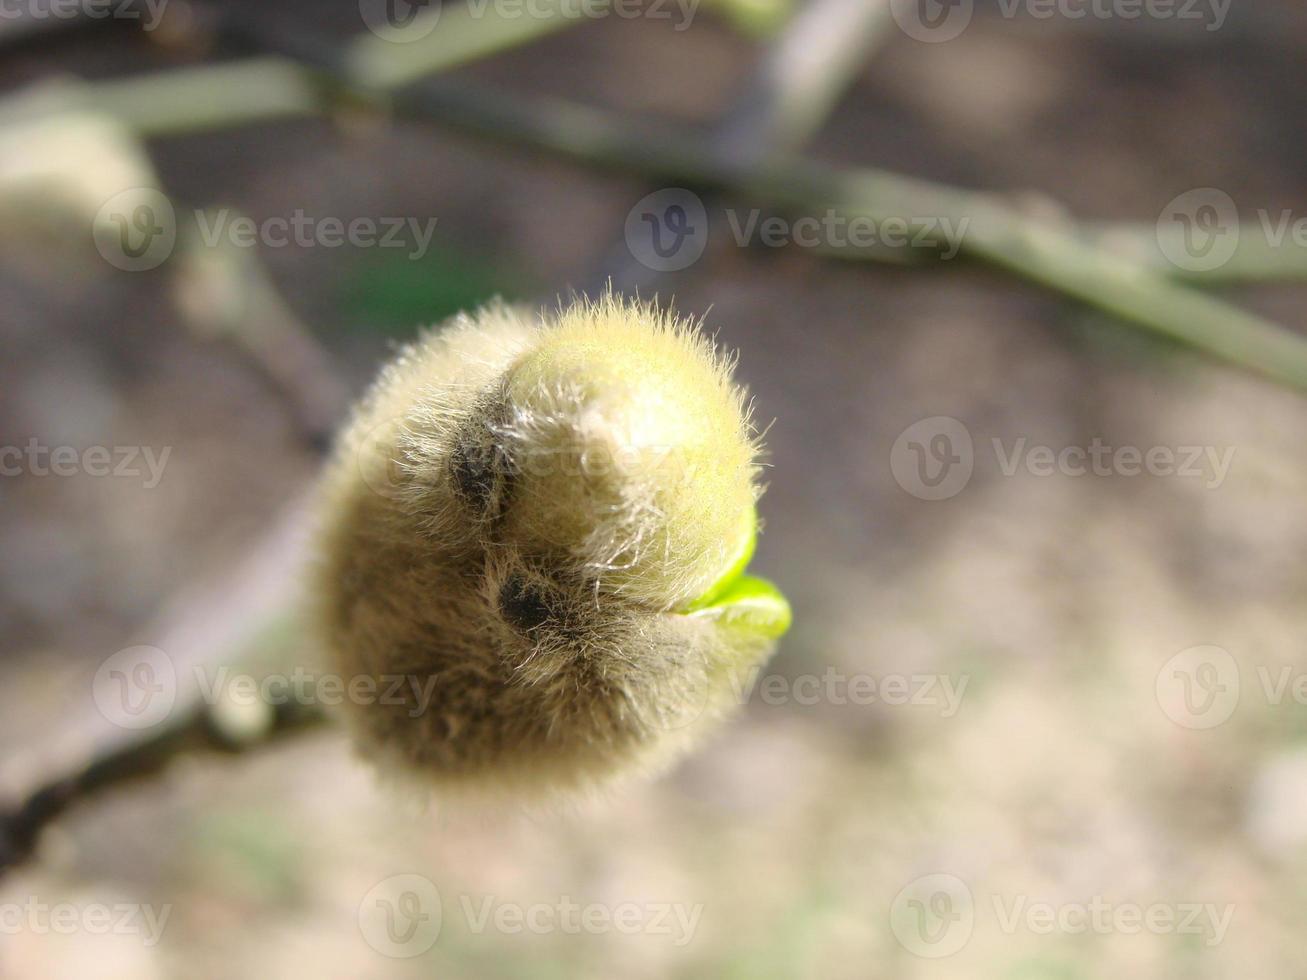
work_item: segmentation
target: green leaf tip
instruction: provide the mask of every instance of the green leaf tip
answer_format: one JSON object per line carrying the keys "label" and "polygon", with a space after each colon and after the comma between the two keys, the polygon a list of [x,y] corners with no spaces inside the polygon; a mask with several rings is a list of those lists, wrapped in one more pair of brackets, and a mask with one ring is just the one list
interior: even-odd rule
{"label": "green leaf tip", "polygon": [[722,577],[702,595],[687,606],[684,614],[714,618],[723,625],[747,630],[769,638],[778,638],[787,631],[792,621],[792,613],[788,602],[778,588],[768,580],[745,574],[756,549],[758,523],[755,509],[750,507],[736,556]]}
{"label": "green leaf tip", "polygon": [[747,630],[769,638],[778,638],[788,630],[792,622],[792,613],[788,601],[774,584],[764,578],[743,574],[737,576],[727,588],[718,592],[711,604],[696,608],[687,615],[711,617],[718,620],[722,625]]}

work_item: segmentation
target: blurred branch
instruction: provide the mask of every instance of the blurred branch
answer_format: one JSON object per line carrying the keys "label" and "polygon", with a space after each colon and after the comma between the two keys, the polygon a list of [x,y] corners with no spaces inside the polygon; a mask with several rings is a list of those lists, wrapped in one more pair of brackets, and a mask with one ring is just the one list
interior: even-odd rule
{"label": "blurred branch", "polygon": [[[269,57],[27,95],[0,105],[0,122],[76,103],[116,117],[145,136],[321,113],[343,102],[361,102],[477,136],[566,158],[581,164],[685,183],[802,211],[831,207],[846,217],[947,219],[967,230],[958,241],[963,251],[1123,319],[1296,387],[1307,388],[1307,341],[1276,325],[1167,279],[1185,272],[1168,268],[1154,233],[1144,228],[1088,227],[1023,210],[996,195],[967,191],[874,170],[842,171],[790,155],[815,131],[885,27],[886,8],[847,0],[817,0],[802,12],[760,62],[739,103],[714,138],[705,141],[676,130],[633,125],[603,110],[555,100],[529,99],[438,78],[392,92],[401,83],[560,28],[566,19],[523,19],[490,36],[448,28],[405,49],[368,35],[342,48],[297,32],[241,28],[257,43],[291,59]],[[253,729],[233,730],[193,684],[178,691],[177,705],[166,723],[145,733],[119,729],[98,715],[73,719],[68,737],[0,770],[0,794],[13,805],[0,807],[0,873],[31,857],[42,830],[72,806],[129,781],[160,772],[177,754],[198,751],[240,752],[319,725],[323,716],[304,705],[271,706]],[[299,502],[282,517],[249,560],[216,583],[198,587],[145,632],[177,664],[179,679],[240,658],[260,635],[292,613],[301,572],[307,503]],[[187,252],[179,287],[211,328],[234,336],[297,402],[307,431],[325,434],[338,414],[345,394],[260,269],[234,266],[230,255]],[[1303,274],[1307,249],[1275,249],[1261,235],[1247,233],[1228,264],[1203,278]],[[270,334],[240,329],[254,315],[274,328]],[[230,308],[210,302],[216,294],[243,296]],[[253,286],[248,295],[224,285],[233,277]],[[307,382],[296,365],[311,364]]]}
{"label": "blurred branch", "polygon": [[1139,326],[1300,390],[1307,390],[1307,340],[1282,326],[1180,284],[1129,260],[1080,242],[1075,234],[983,199],[976,202],[963,247],[965,251]]}
{"label": "blurred branch", "polygon": [[[122,119],[141,137],[163,136],[290,118],[316,116],[340,103],[341,92],[323,93],[320,79],[294,61],[276,57],[255,57],[232,62],[187,67],[89,86],[70,80],[40,85],[28,92],[0,99],[0,125],[67,108],[87,109]],[[432,73],[451,69],[532,41],[582,22],[582,18],[567,15],[564,0],[537,0],[530,16],[508,16],[500,6],[433,8],[402,28],[388,29],[384,36],[364,31],[343,45],[321,45],[319,51],[330,50],[333,63],[352,80],[353,85],[370,93],[387,91]],[[245,11],[237,15],[214,7],[205,7],[209,30],[259,46],[268,33],[302,34],[302,24],[286,22],[284,15]]]}
{"label": "blurred branch", "polygon": [[[333,96],[369,100],[404,117],[439,123],[477,137],[544,152],[587,165],[691,184],[705,190],[727,191],[765,203],[802,210],[833,208],[846,218],[944,220],[967,229],[959,242],[964,252],[1147,329],[1296,388],[1307,388],[1307,341],[1280,326],[1174,282],[1156,272],[1081,241],[1078,235],[1043,217],[1025,214],[995,195],[958,189],[876,170],[841,171],[801,158],[779,157],[756,164],[742,164],[695,137],[674,129],[632,124],[608,111],[559,100],[529,99],[438,76],[389,94],[351,75],[350,47],[339,47],[298,28],[283,30],[263,21],[237,28],[262,46],[314,69],[300,74],[289,62],[275,69],[288,108],[316,75],[325,101],[313,105],[320,110]],[[124,101],[120,84],[162,92],[172,87],[176,72],[133,82],[99,84],[85,94],[93,107],[112,112],[129,125],[157,133],[194,125],[194,107],[174,104],[175,118],[166,118],[159,104]],[[244,107],[229,104],[224,119],[234,122]],[[272,76],[276,62],[258,61],[260,72]],[[266,95],[252,108],[262,117],[269,106]],[[226,98],[218,91],[209,100]]]}
{"label": "blurred branch", "polygon": [[204,753],[238,754],[260,748],[289,736],[319,729],[326,723],[326,717],[314,707],[288,703],[269,706],[268,722],[257,734],[235,737],[223,730],[206,704],[180,715],[174,724],[150,732],[142,739],[100,746],[80,765],[36,789],[12,810],[0,810],[0,877],[33,857],[42,832],[68,810],[102,793],[163,772],[178,755]]}
{"label": "blurred branch", "polygon": [[66,33],[83,26],[83,21],[79,16],[69,17],[38,16],[33,10],[24,10],[20,7],[6,12],[6,16],[0,20],[0,48],[27,43],[53,35]]}
{"label": "blurred branch", "polygon": [[176,677],[175,703],[166,720],[151,729],[133,730],[118,726],[95,709],[60,719],[58,737],[35,740],[30,752],[8,756],[0,762],[0,874],[30,858],[42,829],[75,804],[131,780],[160,772],[177,754],[193,750],[239,752],[270,744],[283,736],[315,728],[323,720],[316,707],[300,704],[268,705],[258,718],[229,720],[222,711],[223,703],[205,700],[205,684],[215,684],[221,664],[238,664],[254,672],[272,672],[278,665],[266,642],[268,635],[293,620],[306,555],[311,506],[307,496],[287,507],[247,558],[214,579],[195,582],[139,634],[165,653]]}
{"label": "blurred branch", "polygon": [[[834,106],[877,45],[888,37],[893,22],[888,5],[856,0],[812,0],[792,18],[779,38],[768,47],[745,83],[743,91],[710,140],[715,154],[741,168],[799,149],[821,128]],[[635,260],[623,236],[609,247],[591,289],[613,288],[635,292],[655,281],[658,273]]]}
{"label": "blurred branch", "polygon": [[604,111],[569,103],[537,100],[528,106],[520,99],[437,81],[396,93],[392,106],[401,115],[439,122],[480,137],[545,151],[580,163],[682,181],[710,190],[728,190],[766,203],[797,208],[806,213],[830,207],[846,218],[923,221],[922,234],[944,248],[939,218],[966,229],[960,240],[962,251],[1127,321],[1298,389],[1307,389],[1307,341],[1281,326],[1172,281],[1133,262],[1081,243],[1075,233],[1039,216],[1025,214],[996,195],[957,189],[877,170],[841,171],[795,157],[747,168],[719,159],[699,142],[683,135],[637,128]]}
{"label": "blurred branch", "polygon": [[[1194,286],[1225,286],[1254,283],[1290,282],[1307,280],[1307,240],[1287,229],[1282,232],[1260,224],[1247,223],[1222,229],[1235,237],[1236,245],[1228,258],[1209,268],[1187,268],[1168,257],[1167,253],[1185,255],[1181,228],[1166,229],[1145,224],[1077,222],[1063,215],[1045,215],[1043,219],[1084,246],[1132,263],[1155,274],[1187,282]],[[849,261],[873,261],[904,265],[934,264],[939,260],[938,254],[925,249],[877,245],[869,247],[841,246],[820,246],[815,250],[825,258]]]}
{"label": "blurred branch", "polygon": [[889,38],[895,25],[890,13],[891,2],[869,3],[865,0],[812,0],[795,15],[777,41],[769,47],[745,85],[744,91],[717,131],[713,143],[721,158],[745,165],[798,150],[814,136],[874,49]]}
{"label": "blurred branch", "polygon": [[[843,171],[790,155],[818,126],[884,28],[887,8],[842,0],[820,0],[804,9],[764,59],[719,134],[708,142],[678,130],[631,124],[604,110],[558,100],[530,99],[440,78],[398,89],[410,80],[526,41],[571,23],[566,17],[520,18],[490,34],[444,27],[406,49],[368,34],[342,47],[313,37],[299,28],[275,30],[264,21],[231,30],[280,56],[172,71],[130,80],[39,91],[0,103],[0,123],[74,105],[111,115],[146,137],[319,113],[344,103],[359,103],[591,166],[673,181],[803,211],[831,207],[847,218],[947,219],[967,229],[959,242],[963,251],[1123,319],[1298,388],[1307,388],[1307,342],[1290,331],[1169,280],[1143,229],[1097,231],[1024,211],[996,195],[962,190],[876,170]],[[0,812],[0,872],[29,856],[43,827],[74,803],[135,777],[157,772],[181,751],[239,751],[318,724],[316,711],[272,709],[259,730],[234,737],[195,689],[187,689],[168,723],[145,733],[127,732],[99,718],[77,719],[75,751],[28,762],[28,773],[0,772],[0,785],[16,803]],[[216,585],[199,589],[146,633],[180,666],[209,668],[231,660],[292,608],[305,548],[301,537],[306,505],[300,502],[277,525],[252,558]],[[253,349],[273,377],[295,385],[292,366],[302,358],[292,318],[270,290],[249,300],[282,326],[272,349],[260,342]],[[1272,267],[1298,273],[1303,252],[1262,248],[1251,234],[1226,269],[1246,276]],[[341,396],[332,384],[302,396],[319,432]],[[251,308],[222,310],[215,325],[230,331]],[[923,229],[924,240],[943,246],[939,233]],[[225,277],[232,268],[197,272]]]}
{"label": "blurred branch", "polygon": [[[361,33],[348,44],[345,57],[351,77],[371,87],[391,89],[428,75],[475,61],[533,41],[585,21],[568,0],[534,0],[529,13],[510,4],[444,4],[429,8],[403,28],[387,28],[383,33]],[[594,3],[601,12],[609,3]]]}
{"label": "blurred branch", "polygon": [[188,326],[205,339],[216,337],[231,341],[286,404],[306,445],[324,453],[349,406],[351,393],[337,373],[326,352],[280,294],[256,251],[237,247],[228,241],[206,245],[198,227],[194,223],[187,224],[173,281],[178,304]]}
{"label": "blurred branch", "polygon": [[[180,708],[157,730],[132,734],[105,724],[99,716],[79,720],[84,731],[65,758],[40,759],[39,774],[0,773],[0,787],[20,799],[10,810],[0,809],[0,873],[32,856],[42,830],[70,808],[114,787],[159,773],[179,754],[243,751],[322,723],[322,713],[299,705],[274,706],[257,731],[234,737],[193,687],[179,694]],[[341,414],[346,391],[255,259],[231,249],[199,247],[192,228],[184,240],[176,283],[181,309],[200,332],[232,337],[289,397],[304,430],[324,438]],[[873,39],[851,45],[846,32],[865,16],[859,0],[819,0],[763,62],[722,140],[743,157],[761,156],[801,140],[827,110],[856,64],[853,56]],[[181,662],[202,669],[233,660],[250,639],[293,606],[293,589],[303,551],[301,507],[292,508],[250,561],[237,569],[227,584],[205,588],[145,633]],[[171,133],[187,106],[186,125],[221,125],[231,121],[231,107],[261,120],[316,111],[321,98],[314,82],[291,63],[261,58],[234,72],[227,65],[177,72],[166,87],[151,79],[116,84],[112,91],[97,93],[97,108],[121,118],[124,112],[147,106],[153,113],[134,118],[139,131]],[[383,56],[395,52],[394,44],[361,37],[345,57],[353,72],[383,86],[450,64],[450,50],[472,51],[475,46],[446,39],[440,46],[414,50],[416,55],[385,69]],[[817,56],[828,48],[832,57],[800,60],[798,48],[817,43]],[[512,38],[520,41],[539,29],[530,18],[523,18],[530,31],[518,30]],[[213,629],[215,608],[228,629]],[[69,93],[46,92],[41,97],[62,98]],[[814,24],[832,33],[815,37]],[[13,791],[15,781],[29,788]]]}
{"label": "blurred branch", "polygon": [[1201,271],[1187,270],[1170,261],[1163,250],[1158,227],[1128,224],[1081,223],[1076,229],[1085,243],[1174,277],[1190,280],[1196,284],[1218,284],[1307,280],[1307,241],[1296,239],[1292,230],[1286,230],[1281,237],[1268,227],[1251,223],[1229,228],[1228,232],[1236,236],[1237,244],[1232,255],[1214,268]]}
{"label": "blurred branch", "polygon": [[0,125],[7,125],[61,111],[85,110],[119,119],[141,138],[179,134],[288,118],[320,115],[327,106],[316,80],[292,62],[271,57],[172,69],[135,78],[86,84],[76,79],[58,78],[0,100]]}

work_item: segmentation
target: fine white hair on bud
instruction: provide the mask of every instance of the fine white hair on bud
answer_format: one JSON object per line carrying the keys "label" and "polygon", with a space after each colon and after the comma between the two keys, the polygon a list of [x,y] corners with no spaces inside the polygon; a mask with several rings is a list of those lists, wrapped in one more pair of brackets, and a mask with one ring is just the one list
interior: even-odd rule
{"label": "fine white hair on bud", "polygon": [[322,487],[314,593],[321,639],[334,669],[376,697],[346,697],[343,710],[362,752],[391,773],[425,776],[442,788],[549,796],[600,785],[619,774],[664,766],[739,701],[791,618],[786,601],[771,584],[745,574],[755,540],[760,445],[742,392],[731,380],[733,365],[691,321],[610,295],[543,315],[498,304],[458,317],[405,349],[383,370],[340,439]]}

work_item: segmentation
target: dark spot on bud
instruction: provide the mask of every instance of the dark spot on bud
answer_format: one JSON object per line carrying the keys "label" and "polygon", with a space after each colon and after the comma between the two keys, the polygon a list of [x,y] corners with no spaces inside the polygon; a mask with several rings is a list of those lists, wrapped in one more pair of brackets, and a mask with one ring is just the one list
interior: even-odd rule
{"label": "dark spot on bud", "polygon": [[513,575],[504,582],[499,591],[498,600],[501,614],[506,621],[519,630],[530,631],[538,629],[547,623],[553,616],[544,591],[528,582],[525,578],[519,575]]}
{"label": "dark spot on bud", "polygon": [[450,461],[451,474],[454,487],[462,497],[478,507],[484,508],[488,506],[495,486],[495,448],[488,444],[462,443],[455,448]]}
{"label": "dark spot on bud", "polygon": [[500,434],[507,409],[501,398],[487,399],[472,416],[461,433],[451,454],[449,462],[451,480],[456,493],[486,516],[493,517],[500,505],[500,500],[511,484],[513,475],[505,450],[501,443]]}

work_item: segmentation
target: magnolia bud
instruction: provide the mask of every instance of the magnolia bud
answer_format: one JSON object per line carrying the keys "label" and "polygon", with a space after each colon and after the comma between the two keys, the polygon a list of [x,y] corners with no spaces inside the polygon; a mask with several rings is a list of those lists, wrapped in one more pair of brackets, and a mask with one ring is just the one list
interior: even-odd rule
{"label": "magnolia bud", "polygon": [[538,796],[596,785],[626,771],[663,765],[741,699],[749,678],[790,623],[788,605],[772,585],[744,574],[755,539],[759,444],[728,362],[694,326],[649,307],[610,297],[539,319],[522,310],[495,305],[454,321],[406,349],[384,370],[346,430],[324,481],[316,589],[323,640],[335,669],[376,697],[347,697],[346,716],[364,753],[391,770],[427,774],[444,787],[507,788]]}

